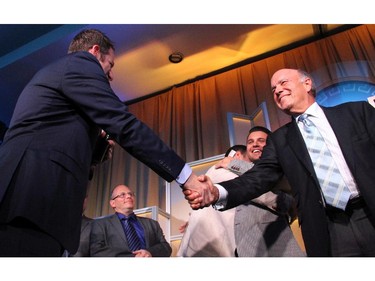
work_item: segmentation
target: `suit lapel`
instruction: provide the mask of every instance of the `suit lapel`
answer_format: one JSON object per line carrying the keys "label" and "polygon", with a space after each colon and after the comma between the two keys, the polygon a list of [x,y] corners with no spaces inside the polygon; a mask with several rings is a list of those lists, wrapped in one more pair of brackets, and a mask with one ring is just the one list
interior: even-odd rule
{"label": "suit lapel", "polygon": [[149,247],[148,242],[149,241],[150,241],[149,235],[152,231],[150,229],[150,222],[147,220],[137,216],[138,221],[139,221],[142,226],[144,231],[144,235],[145,239],[146,247]]}
{"label": "suit lapel", "polygon": [[[354,151],[352,143],[351,135],[348,135],[347,132],[348,131],[345,125],[345,115],[342,111],[339,115],[335,109],[336,108],[330,108],[322,107],[327,119],[330,124],[332,128],[343,153],[344,157],[349,165],[355,162],[353,159],[354,155]],[[353,169],[355,167],[350,167]]]}
{"label": "suit lapel", "polygon": [[115,214],[111,216],[110,221],[110,222],[113,226],[115,231],[122,240],[128,245],[127,242],[124,231],[122,225],[121,221],[119,219],[116,214]]}
{"label": "suit lapel", "polygon": [[[315,175],[315,173],[313,165],[302,136],[296,123],[293,119],[288,129],[287,134],[287,142],[297,158],[298,158],[302,165],[304,167],[308,170],[310,174]],[[314,176],[314,177],[317,182],[316,176]]]}

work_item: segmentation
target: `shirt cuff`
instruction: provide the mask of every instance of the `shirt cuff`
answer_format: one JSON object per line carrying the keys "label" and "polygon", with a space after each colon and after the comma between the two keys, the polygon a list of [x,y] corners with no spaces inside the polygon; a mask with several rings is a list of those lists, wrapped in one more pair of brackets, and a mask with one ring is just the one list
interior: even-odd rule
{"label": "shirt cuff", "polygon": [[187,164],[185,164],[185,165],[181,171],[180,173],[175,180],[181,187],[184,185],[192,173],[192,171],[191,167]]}
{"label": "shirt cuff", "polygon": [[219,194],[219,198],[216,203],[211,206],[216,210],[220,210],[225,208],[227,203],[227,201],[228,191],[222,186],[218,184],[214,184],[214,186],[218,188]]}

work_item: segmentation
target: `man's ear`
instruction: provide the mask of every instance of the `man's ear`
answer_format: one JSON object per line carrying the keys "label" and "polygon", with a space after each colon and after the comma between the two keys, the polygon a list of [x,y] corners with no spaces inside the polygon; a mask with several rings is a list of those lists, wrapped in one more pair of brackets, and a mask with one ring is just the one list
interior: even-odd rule
{"label": "man's ear", "polygon": [[110,200],[110,205],[113,209],[115,207],[115,203],[114,200]]}
{"label": "man's ear", "polygon": [[237,150],[234,156],[235,159],[240,159],[242,155],[241,151],[238,150],[238,152]]}
{"label": "man's ear", "polygon": [[96,56],[100,53],[100,49],[99,45],[93,45],[88,51],[95,56]]}
{"label": "man's ear", "polygon": [[304,86],[306,89],[306,91],[310,93],[312,88],[312,80],[309,78],[305,78],[304,85]]}

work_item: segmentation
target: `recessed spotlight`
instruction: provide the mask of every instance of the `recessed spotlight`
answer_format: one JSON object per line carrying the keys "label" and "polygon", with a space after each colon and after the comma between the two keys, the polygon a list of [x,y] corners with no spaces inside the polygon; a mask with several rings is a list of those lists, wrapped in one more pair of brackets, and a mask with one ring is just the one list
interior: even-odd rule
{"label": "recessed spotlight", "polygon": [[183,59],[183,54],[180,52],[173,52],[173,53],[169,55],[169,61],[173,63],[180,63]]}

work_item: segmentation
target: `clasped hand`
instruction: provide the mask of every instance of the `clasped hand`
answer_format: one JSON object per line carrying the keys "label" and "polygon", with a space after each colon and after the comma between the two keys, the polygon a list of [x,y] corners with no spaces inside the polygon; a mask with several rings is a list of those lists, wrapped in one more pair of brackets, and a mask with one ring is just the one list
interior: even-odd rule
{"label": "clasped hand", "polygon": [[193,173],[185,184],[183,188],[183,192],[185,196],[185,198],[188,202],[190,204],[191,208],[195,210],[209,206],[217,201],[219,197],[219,193],[217,188],[213,184],[211,180],[208,176],[204,175],[197,176]]}

